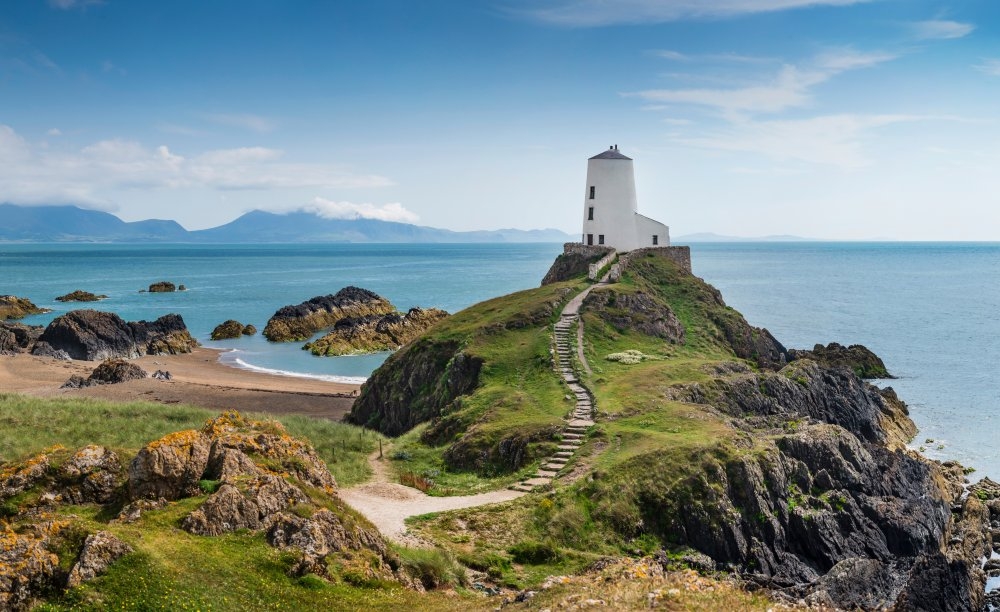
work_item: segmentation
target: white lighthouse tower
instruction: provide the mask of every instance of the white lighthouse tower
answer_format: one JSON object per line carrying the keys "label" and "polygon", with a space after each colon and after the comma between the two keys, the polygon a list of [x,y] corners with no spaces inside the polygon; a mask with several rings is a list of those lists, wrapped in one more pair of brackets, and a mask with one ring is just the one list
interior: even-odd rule
{"label": "white lighthouse tower", "polygon": [[587,245],[611,247],[620,252],[625,252],[640,248],[669,246],[669,227],[638,213],[636,195],[633,164],[632,159],[620,153],[616,145],[588,160],[587,183],[584,202],[583,243]]}

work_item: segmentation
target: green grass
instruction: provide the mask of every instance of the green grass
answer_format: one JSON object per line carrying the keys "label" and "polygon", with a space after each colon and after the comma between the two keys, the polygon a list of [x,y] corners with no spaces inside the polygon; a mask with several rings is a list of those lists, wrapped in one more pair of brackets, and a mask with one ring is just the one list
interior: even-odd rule
{"label": "green grass", "polygon": [[[72,450],[90,444],[104,445],[129,456],[149,442],[176,431],[201,428],[208,419],[218,415],[218,411],[183,405],[165,405],[145,402],[115,403],[87,398],[71,399],[46,399],[13,394],[0,394],[0,461],[12,461],[22,459],[55,445],[61,445]],[[248,414],[258,420],[276,420],[282,423],[292,436],[309,440],[326,463],[340,486],[348,486],[367,480],[371,473],[366,456],[378,448],[379,434],[354,426],[300,416],[273,417],[269,415]]]}

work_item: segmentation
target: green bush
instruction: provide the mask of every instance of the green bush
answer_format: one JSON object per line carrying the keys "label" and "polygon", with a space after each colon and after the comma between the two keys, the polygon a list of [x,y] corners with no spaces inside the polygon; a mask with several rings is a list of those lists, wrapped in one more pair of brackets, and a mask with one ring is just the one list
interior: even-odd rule
{"label": "green bush", "polygon": [[424,588],[428,590],[450,585],[459,585],[463,586],[467,584],[467,578],[465,570],[448,552],[440,549],[410,548],[402,548],[398,550],[404,570],[413,578],[420,581]]}
{"label": "green bush", "polygon": [[550,543],[546,542],[540,542],[533,540],[524,540],[512,546],[508,551],[517,563],[536,565],[560,561],[562,555],[557,548]]}

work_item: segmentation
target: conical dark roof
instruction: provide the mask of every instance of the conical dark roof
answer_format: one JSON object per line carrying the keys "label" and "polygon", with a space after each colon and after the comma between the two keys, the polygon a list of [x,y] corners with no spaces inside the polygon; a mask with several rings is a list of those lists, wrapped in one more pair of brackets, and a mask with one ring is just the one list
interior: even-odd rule
{"label": "conical dark roof", "polygon": [[620,153],[617,148],[610,148],[603,152],[590,158],[591,159],[609,159],[630,160],[632,159]]}

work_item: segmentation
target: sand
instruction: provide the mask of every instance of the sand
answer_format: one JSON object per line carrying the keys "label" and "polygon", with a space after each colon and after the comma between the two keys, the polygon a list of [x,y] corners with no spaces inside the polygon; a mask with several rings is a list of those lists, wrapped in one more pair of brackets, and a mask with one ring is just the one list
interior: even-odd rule
{"label": "sand", "polygon": [[151,374],[156,370],[169,371],[172,377],[168,382],[150,378],[118,384],[75,389],[60,389],[61,385],[74,374],[87,377],[99,362],[62,361],[28,355],[0,356],[0,392],[13,392],[42,397],[90,397],[122,402],[139,400],[171,404],[181,403],[220,410],[235,409],[245,412],[261,412],[275,414],[297,414],[339,421],[350,409],[359,385],[253,372],[218,363],[219,351],[197,347],[191,354],[146,356],[132,361]]}

